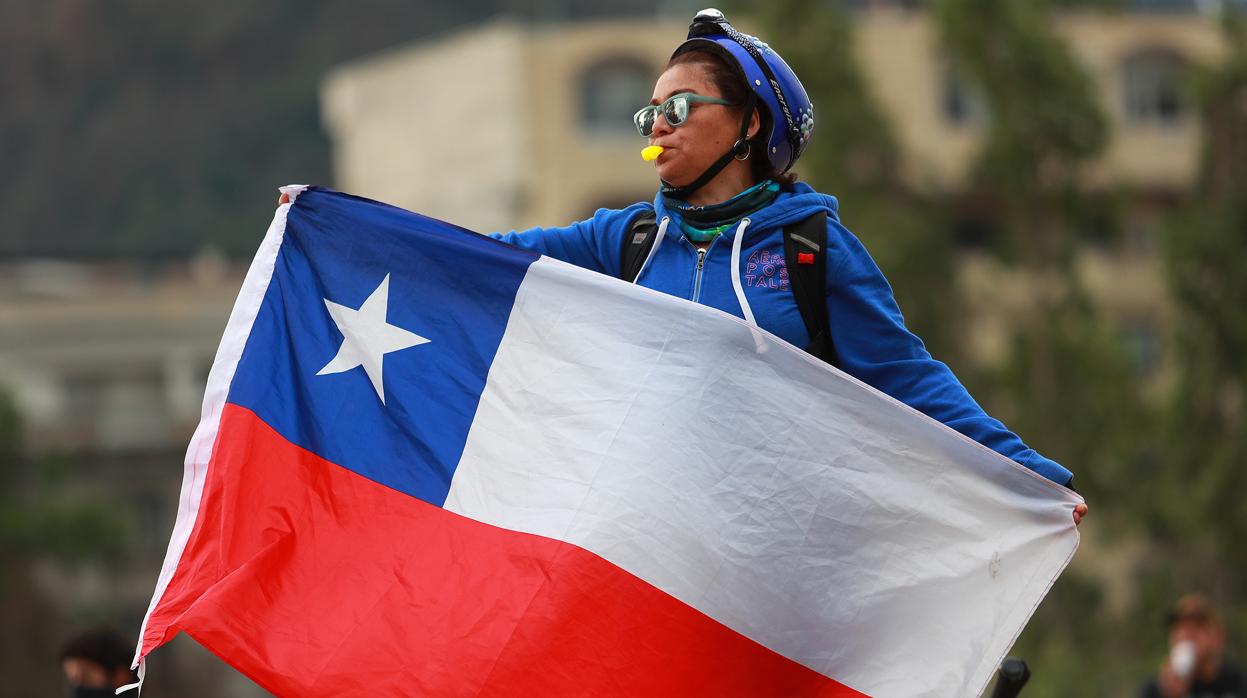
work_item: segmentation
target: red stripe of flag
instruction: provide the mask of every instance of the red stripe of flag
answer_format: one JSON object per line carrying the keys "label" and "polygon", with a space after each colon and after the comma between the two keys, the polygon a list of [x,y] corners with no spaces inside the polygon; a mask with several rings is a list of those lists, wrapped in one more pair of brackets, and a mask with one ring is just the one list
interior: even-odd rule
{"label": "red stripe of flag", "polygon": [[764,647],[592,553],[563,542],[491,526],[457,515],[373,482],[289,443],[246,409],[227,404],[195,528],[168,589],[149,620],[143,654],[182,630],[270,691],[282,695],[681,695],[863,696]]}

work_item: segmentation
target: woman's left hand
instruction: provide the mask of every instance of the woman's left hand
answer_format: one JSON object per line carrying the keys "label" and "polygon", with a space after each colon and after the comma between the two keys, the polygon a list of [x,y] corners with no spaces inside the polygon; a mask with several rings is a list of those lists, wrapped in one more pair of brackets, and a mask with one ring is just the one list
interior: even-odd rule
{"label": "woman's left hand", "polygon": [[1084,502],[1076,505],[1073,511],[1073,518],[1076,526],[1080,525],[1083,517],[1086,516],[1089,510],[1087,505]]}

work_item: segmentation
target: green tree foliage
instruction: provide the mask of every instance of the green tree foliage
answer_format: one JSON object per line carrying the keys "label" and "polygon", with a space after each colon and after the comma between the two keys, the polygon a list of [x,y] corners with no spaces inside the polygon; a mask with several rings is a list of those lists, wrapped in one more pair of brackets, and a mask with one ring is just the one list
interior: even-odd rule
{"label": "green tree foliage", "polygon": [[1099,109],[1090,77],[1049,25],[1045,3],[1034,0],[942,0],[934,5],[946,49],[956,66],[983,94],[991,116],[986,142],[975,169],[975,180],[998,204],[1009,249],[1029,268],[1069,265],[1076,243],[1069,213],[1078,196],[1078,167],[1101,152],[1107,138],[1106,120]]}
{"label": "green tree foliage", "polygon": [[[26,525],[23,508],[18,506],[17,490],[22,478],[24,445],[22,421],[13,402],[6,393],[0,391],[0,570],[0,617],[5,619],[0,625],[0,670],[9,680],[11,690],[21,688],[28,695],[52,695],[60,689],[59,682],[52,680],[55,664],[48,662],[45,648],[56,647],[62,627],[60,613],[40,591],[29,573],[28,559],[21,551],[25,539]],[[39,671],[32,671],[32,667],[40,667]]]}
{"label": "green tree foliage", "polygon": [[[1178,563],[1163,574],[1178,589],[1200,588],[1226,600],[1247,590],[1247,395],[1247,179],[1242,168],[1247,161],[1247,27],[1242,18],[1229,17],[1226,23],[1226,34],[1231,51],[1227,62],[1208,72],[1197,82],[1205,140],[1199,187],[1187,208],[1174,217],[1166,238],[1167,275],[1174,303],[1176,388],[1167,414],[1169,427],[1157,486],[1151,490],[1155,509],[1152,519],[1156,536]],[[1240,614],[1234,622],[1242,637],[1247,637],[1247,616]]]}
{"label": "green tree foliage", "polygon": [[14,548],[19,526],[16,520],[16,508],[12,505],[21,469],[19,460],[24,451],[24,434],[21,419],[13,402],[6,393],[0,392],[0,483],[4,483],[0,490],[0,555],[5,555]]}
{"label": "green tree foliage", "polygon": [[66,562],[92,561],[97,562],[119,559],[131,541],[130,522],[124,513],[109,510],[103,502],[93,500],[88,493],[74,492],[69,471],[61,458],[53,455],[31,456],[24,447],[23,423],[11,398],[0,391],[0,557],[9,571],[21,561],[50,557]]}
{"label": "green tree foliage", "polygon": [[[1110,238],[1116,216],[1111,196],[1086,190],[1080,173],[1105,148],[1109,124],[1099,108],[1092,80],[1049,23],[1053,4],[1028,0],[940,0],[933,5],[947,51],[957,69],[981,91],[991,118],[973,174],[975,195],[993,208],[1000,237],[996,248],[1019,282],[1030,284],[1032,307],[1016,318],[1009,351],[1000,364],[990,369],[975,393],[1031,445],[1075,471],[1078,487],[1088,498],[1098,535],[1109,539],[1132,527],[1137,515],[1121,495],[1129,492],[1148,453],[1154,450],[1155,415],[1144,396],[1142,381],[1114,328],[1084,286],[1078,267],[1086,230]],[[1103,613],[1101,583],[1068,570],[1021,637],[1015,652],[1029,659],[1036,674],[1027,696],[1111,695],[1140,681],[1138,626],[1127,621],[1133,635],[1125,634],[1118,620]],[[1114,675],[1105,666],[1125,672]]]}

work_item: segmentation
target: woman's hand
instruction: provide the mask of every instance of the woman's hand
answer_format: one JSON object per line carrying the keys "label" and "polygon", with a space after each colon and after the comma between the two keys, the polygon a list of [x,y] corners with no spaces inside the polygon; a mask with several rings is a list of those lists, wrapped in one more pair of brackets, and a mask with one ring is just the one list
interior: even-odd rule
{"label": "woman's hand", "polygon": [[278,205],[290,203],[290,199],[288,193],[282,192],[279,197]]}
{"label": "woman's hand", "polygon": [[1089,510],[1087,505],[1084,502],[1076,505],[1073,511],[1073,518],[1076,526],[1080,525],[1083,517],[1086,516]]}

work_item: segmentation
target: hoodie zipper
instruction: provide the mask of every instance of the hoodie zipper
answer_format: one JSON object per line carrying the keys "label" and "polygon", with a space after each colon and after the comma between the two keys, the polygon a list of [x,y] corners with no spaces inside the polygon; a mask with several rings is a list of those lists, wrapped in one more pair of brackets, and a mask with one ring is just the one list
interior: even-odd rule
{"label": "hoodie zipper", "polygon": [[[694,302],[699,302],[703,273],[705,262],[709,252],[718,241],[719,237],[715,237],[704,249],[698,247],[697,252],[698,256],[694,276],[693,292],[691,299]],[[686,243],[691,245],[693,244],[685,239]]]}
{"label": "hoodie zipper", "polygon": [[693,295],[691,300],[698,303],[700,293],[701,283],[705,260],[708,248],[703,249],[698,249],[698,259],[695,271]]}

